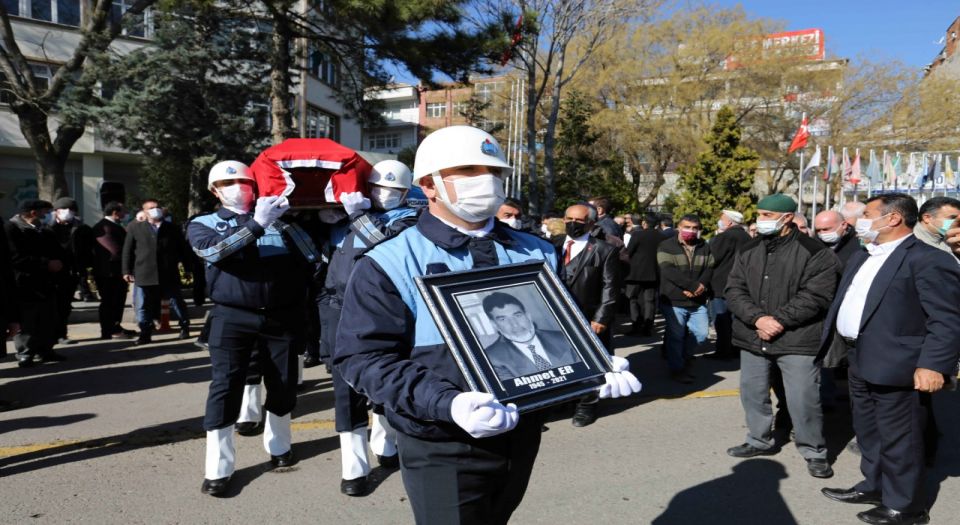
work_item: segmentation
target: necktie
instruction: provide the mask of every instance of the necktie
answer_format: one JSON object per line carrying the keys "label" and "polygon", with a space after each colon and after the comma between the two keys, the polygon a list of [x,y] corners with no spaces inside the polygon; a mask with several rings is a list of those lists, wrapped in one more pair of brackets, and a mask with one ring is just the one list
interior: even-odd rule
{"label": "necktie", "polygon": [[575,241],[571,239],[566,242],[565,247],[564,264],[566,265],[570,263],[571,259],[571,255],[572,247]]}
{"label": "necktie", "polygon": [[535,365],[538,369],[538,371],[543,371],[552,368],[552,366],[550,362],[535,351],[536,349],[535,345],[531,344],[526,346],[531,353]]}

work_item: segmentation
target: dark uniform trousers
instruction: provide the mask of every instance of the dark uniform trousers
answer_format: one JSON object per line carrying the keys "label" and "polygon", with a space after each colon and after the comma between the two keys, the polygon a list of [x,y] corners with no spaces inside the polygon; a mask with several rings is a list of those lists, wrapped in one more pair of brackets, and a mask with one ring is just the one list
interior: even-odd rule
{"label": "dark uniform trousers", "polygon": [[20,323],[21,331],[14,338],[14,344],[18,358],[30,356],[44,356],[50,353],[56,343],[55,333],[58,326],[57,303],[54,297],[40,300],[21,301],[19,305],[21,317]]}
{"label": "dark uniform trousers", "polygon": [[212,375],[204,420],[204,430],[209,431],[233,425],[237,421],[242,402],[244,385],[247,381],[252,357],[256,352],[266,390],[265,410],[281,417],[291,412],[296,405],[297,357],[303,343],[302,309],[298,307],[271,311],[248,310],[220,305],[216,305],[211,311],[209,341]]}
{"label": "dark uniform trousers", "polygon": [[625,287],[625,294],[629,301],[631,323],[635,331],[641,328],[648,329],[653,327],[655,319],[657,306],[656,302],[659,291],[659,284],[655,281],[628,282]]}
{"label": "dark uniform trousers", "polygon": [[542,420],[537,413],[521,415],[517,428],[504,434],[487,438],[444,441],[425,441],[398,431],[397,438],[403,483],[412,505],[416,523],[420,525],[495,525],[506,524],[523,498],[540,445]]}
{"label": "dark uniform trousers", "polygon": [[337,299],[328,294],[318,306],[320,322],[321,354],[330,367],[331,378],[334,391],[335,413],[335,431],[340,432],[348,432],[368,426],[368,400],[363,396],[357,393],[343,378],[339,371],[332,364],[331,359],[332,351],[336,343],[337,327],[339,323],[342,311]]}
{"label": "dark uniform trousers", "polygon": [[109,336],[119,332],[128,289],[127,284],[121,277],[103,276],[95,276],[95,281],[100,297],[100,302],[98,310],[101,336]]}
{"label": "dark uniform trousers", "polygon": [[[929,401],[929,395],[914,390],[912,386],[890,386],[871,384],[858,375],[856,369],[851,366],[848,375],[854,429],[862,455],[860,468],[865,480],[855,486],[859,492],[881,492],[883,505],[898,511],[911,513],[926,510],[926,503],[924,493],[924,432],[927,416],[927,408],[923,405]],[[848,343],[848,351],[856,350]]]}
{"label": "dark uniform trousers", "polygon": [[79,281],[79,277],[71,274],[65,269],[63,271],[64,275],[57,277],[57,281],[55,285],[56,291],[57,322],[55,336],[56,340],[67,338],[67,330],[69,318],[72,308],[72,303]]}

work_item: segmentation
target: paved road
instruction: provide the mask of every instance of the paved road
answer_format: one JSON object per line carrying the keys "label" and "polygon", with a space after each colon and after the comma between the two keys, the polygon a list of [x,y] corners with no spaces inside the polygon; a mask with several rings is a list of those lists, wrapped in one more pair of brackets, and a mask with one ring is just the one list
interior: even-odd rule
{"label": "paved road", "polygon": [[[204,442],[200,424],[209,373],[206,353],[169,335],[146,347],[92,340],[98,332],[94,324],[72,325],[71,335],[84,341],[61,350],[70,360],[21,371],[9,357],[0,364],[0,397],[22,400],[24,407],[0,415],[0,523],[340,523],[412,523],[399,473],[375,470],[376,489],[366,498],[340,496],[338,440],[332,425],[332,394],[329,376],[319,367],[307,370],[294,421],[294,449],[301,463],[285,472],[270,471],[259,437],[238,438],[238,467],[230,497],[218,500],[201,494]],[[869,508],[830,502],[818,493],[822,486],[849,487],[859,480],[858,457],[842,449],[851,436],[843,413],[829,415],[831,452],[838,455],[834,480],[811,479],[796,449],[788,445],[777,456],[741,461],[726,456],[724,449],[742,442],[745,429],[736,389],[738,376],[733,364],[696,360],[697,384],[685,387],[669,381],[655,340],[619,336],[617,354],[628,357],[646,389],[634,400],[603,403],[602,418],[592,426],[577,430],[568,423],[569,413],[555,413],[545,435],[528,493],[514,517],[513,523],[736,524],[857,524],[856,512]],[[944,438],[940,462],[930,475],[933,523],[956,524],[960,515],[960,424],[956,423],[960,394],[946,393],[935,397]]]}

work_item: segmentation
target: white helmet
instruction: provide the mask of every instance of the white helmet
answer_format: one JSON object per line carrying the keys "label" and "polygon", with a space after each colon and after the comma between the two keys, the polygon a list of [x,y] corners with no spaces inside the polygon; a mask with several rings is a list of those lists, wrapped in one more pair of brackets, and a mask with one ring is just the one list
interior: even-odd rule
{"label": "white helmet", "polygon": [[506,174],[513,170],[504,159],[503,153],[497,140],[487,132],[471,126],[459,125],[440,129],[427,136],[422,142],[416,152],[413,181],[416,185],[424,177],[436,174],[442,169],[472,165],[485,166],[501,168]]}
{"label": "white helmet", "polygon": [[406,190],[410,189],[412,182],[412,174],[408,167],[400,161],[394,160],[383,160],[374,165],[367,182],[376,185]]}
{"label": "white helmet", "polygon": [[246,179],[244,180],[256,181],[250,173],[248,166],[241,162],[237,161],[222,161],[213,166],[210,171],[208,177],[208,189],[213,191],[215,182],[225,180]]}

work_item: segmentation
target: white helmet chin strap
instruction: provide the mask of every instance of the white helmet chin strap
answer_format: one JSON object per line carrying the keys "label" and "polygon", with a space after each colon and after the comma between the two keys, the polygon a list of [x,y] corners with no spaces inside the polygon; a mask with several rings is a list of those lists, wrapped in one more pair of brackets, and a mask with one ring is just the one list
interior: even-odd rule
{"label": "white helmet chin strap", "polygon": [[445,187],[445,184],[441,176],[439,171],[431,174],[431,177],[433,181],[440,200],[447,203],[450,203],[449,195]]}

